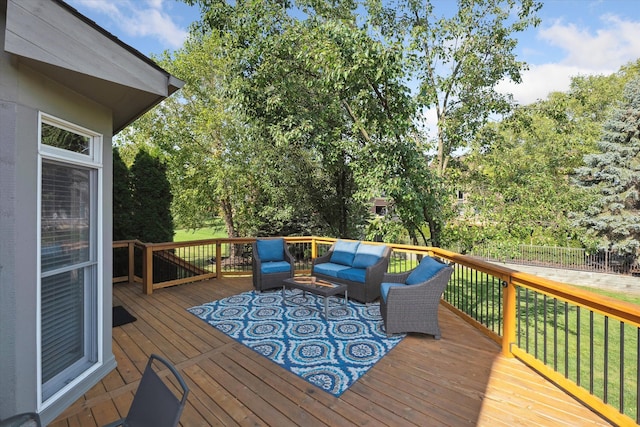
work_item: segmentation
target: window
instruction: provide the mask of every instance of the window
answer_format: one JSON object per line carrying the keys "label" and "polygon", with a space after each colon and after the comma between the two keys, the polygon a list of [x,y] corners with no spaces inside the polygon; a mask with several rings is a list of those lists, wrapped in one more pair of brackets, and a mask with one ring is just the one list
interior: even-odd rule
{"label": "window", "polygon": [[101,203],[101,169],[100,158],[102,139],[100,135],[43,114],[40,124],[39,240],[40,244],[39,325],[40,362],[38,371],[41,389],[40,397],[43,404],[66,387],[71,386],[99,363],[99,343],[102,320],[99,311],[102,285],[101,280],[102,260],[99,242],[102,230]]}

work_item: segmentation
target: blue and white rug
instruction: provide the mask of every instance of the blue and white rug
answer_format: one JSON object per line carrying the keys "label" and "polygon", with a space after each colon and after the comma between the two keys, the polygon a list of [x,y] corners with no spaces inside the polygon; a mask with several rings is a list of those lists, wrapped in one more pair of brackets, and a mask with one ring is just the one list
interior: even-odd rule
{"label": "blue and white rug", "polygon": [[299,291],[287,291],[286,297],[298,303],[317,307],[313,310],[290,302],[283,304],[281,291],[258,293],[252,291],[187,309],[192,313],[224,333],[323,390],[338,397],[402,340],[404,334],[387,338],[383,330],[379,304],[375,303],[367,305],[350,300],[345,307],[342,299],[331,298],[329,308],[329,320],[325,319],[323,311],[323,298],[307,293],[306,300]]}

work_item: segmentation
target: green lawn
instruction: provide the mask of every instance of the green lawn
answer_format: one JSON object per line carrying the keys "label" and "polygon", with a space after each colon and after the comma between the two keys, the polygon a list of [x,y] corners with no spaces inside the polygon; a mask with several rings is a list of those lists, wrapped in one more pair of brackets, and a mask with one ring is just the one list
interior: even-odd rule
{"label": "green lawn", "polygon": [[600,289],[598,288],[581,286],[582,289],[595,293],[613,298],[638,305],[640,305],[640,294],[621,292],[612,291]]}
{"label": "green lawn", "polygon": [[210,227],[200,228],[195,230],[181,229],[175,230],[174,242],[179,242],[199,240],[222,238],[226,238],[227,236],[226,232],[221,224],[214,224]]}

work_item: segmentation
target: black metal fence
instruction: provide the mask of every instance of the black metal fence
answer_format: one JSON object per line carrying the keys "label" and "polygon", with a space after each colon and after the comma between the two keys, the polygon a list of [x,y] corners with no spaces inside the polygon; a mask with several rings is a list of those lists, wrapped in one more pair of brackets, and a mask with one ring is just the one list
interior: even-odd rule
{"label": "black metal fence", "polygon": [[[475,246],[471,252],[465,254],[484,259],[484,260],[527,265],[606,273],[640,276],[640,262],[636,256],[618,253],[610,250],[602,250],[594,252],[589,252],[582,248],[554,247],[528,245],[506,246],[493,244]],[[461,253],[459,248],[450,248],[454,252]]]}

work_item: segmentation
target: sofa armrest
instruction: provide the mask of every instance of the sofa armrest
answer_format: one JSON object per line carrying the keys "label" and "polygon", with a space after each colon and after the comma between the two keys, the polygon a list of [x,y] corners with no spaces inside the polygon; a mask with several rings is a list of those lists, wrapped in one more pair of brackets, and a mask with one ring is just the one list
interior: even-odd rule
{"label": "sofa armrest", "polygon": [[289,263],[291,267],[291,273],[293,277],[293,275],[295,271],[295,259],[289,250],[288,244],[285,240],[284,245],[284,255],[285,261]]}
{"label": "sofa armrest", "polygon": [[324,255],[317,257],[312,260],[312,265],[313,265],[330,262],[331,258],[335,244],[335,242],[330,248]]}

